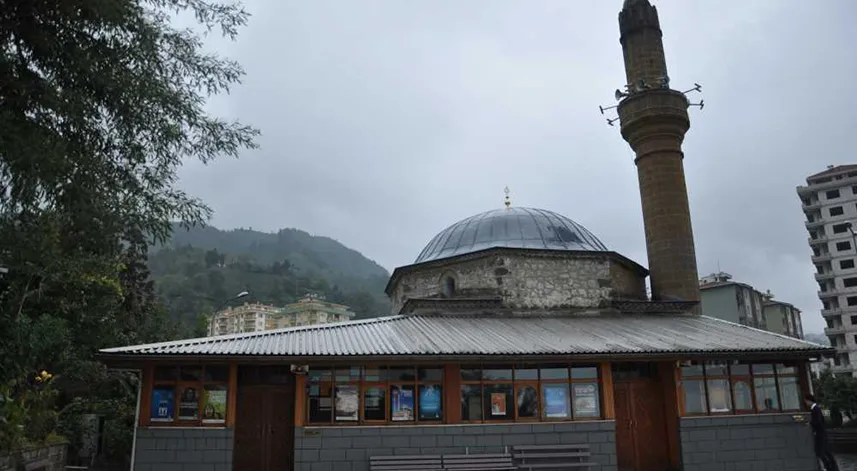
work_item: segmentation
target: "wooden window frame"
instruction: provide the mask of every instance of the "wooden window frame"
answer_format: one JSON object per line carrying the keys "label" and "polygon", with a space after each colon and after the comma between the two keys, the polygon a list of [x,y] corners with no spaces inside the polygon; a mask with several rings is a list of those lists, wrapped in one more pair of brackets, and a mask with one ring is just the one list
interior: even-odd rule
{"label": "wooden window frame", "polygon": [[[145,396],[147,403],[144,408],[147,415],[145,419],[141,418],[141,423],[153,427],[199,427],[224,428],[228,426],[232,415],[233,399],[235,392],[233,381],[232,364],[195,364],[155,365],[150,368],[151,379],[147,388],[148,392]],[[227,396],[226,401],[226,415],[222,421],[214,422],[206,422],[204,416],[206,403],[204,392],[207,386],[217,386],[225,388]],[[173,417],[171,421],[152,420],[151,399],[155,389],[173,388]],[[199,392],[197,399],[197,419],[179,419],[179,413],[180,393],[187,387],[195,387]],[[225,380],[206,380],[206,368],[224,368],[228,374]],[[200,380],[182,380],[181,368],[199,368],[200,374]],[[156,376],[159,368],[167,368],[175,370],[176,380],[158,380]]]}
{"label": "wooden window frame", "polygon": [[[804,387],[800,378],[800,372],[804,369],[798,361],[742,361],[736,364],[746,365],[749,371],[747,374],[734,372],[735,360],[727,360],[727,375],[708,375],[709,361],[694,362],[694,364],[702,367],[702,374],[685,376],[679,367],[679,374],[681,379],[682,417],[709,416],[723,416],[757,414],[767,414],[790,413],[803,411],[803,406],[799,405],[799,409],[786,409],[783,404],[781,378],[793,378],[798,388],[798,395],[802,394]],[[729,386],[729,394],[731,401],[731,412],[711,412],[711,399],[708,384],[710,380],[726,380]],[[685,383],[689,381],[701,381],[704,386],[705,402],[705,412],[688,413],[686,403],[686,388]],[[774,410],[760,410],[757,398],[757,392],[756,379],[773,378],[773,383],[776,394],[777,406]],[[735,384],[738,380],[745,382],[751,387],[751,395],[752,409],[736,410],[736,401]],[[770,372],[756,372],[754,368],[758,365],[768,365],[772,368]],[[792,372],[780,372],[781,367],[792,368]]]}

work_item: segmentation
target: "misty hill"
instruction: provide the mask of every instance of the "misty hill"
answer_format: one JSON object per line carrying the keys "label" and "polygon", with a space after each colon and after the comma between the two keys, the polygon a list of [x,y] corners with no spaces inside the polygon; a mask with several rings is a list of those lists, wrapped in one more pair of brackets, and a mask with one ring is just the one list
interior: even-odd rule
{"label": "misty hill", "polygon": [[283,229],[276,233],[266,233],[248,229],[222,230],[212,227],[185,229],[175,226],[171,242],[152,249],[149,256],[149,265],[160,298],[170,312],[187,326],[195,325],[195,333],[201,333],[200,316],[209,314],[230,297],[245,290],[251,293],[244,301],[257,301],[282,306],[309,292],[322,293],[330,301],[349,305],[360,318],[388,315],[392,307],[383,291],[390,274],[384,268],[361,254],[328,237],[314,236],[296,229]]}
{"label": "misty hill", "polygon": [[815,333],[809,332],[811,333],[805,333],[804,338],[808,341],[824,345],[831,345],[828,337],[822,333]]}

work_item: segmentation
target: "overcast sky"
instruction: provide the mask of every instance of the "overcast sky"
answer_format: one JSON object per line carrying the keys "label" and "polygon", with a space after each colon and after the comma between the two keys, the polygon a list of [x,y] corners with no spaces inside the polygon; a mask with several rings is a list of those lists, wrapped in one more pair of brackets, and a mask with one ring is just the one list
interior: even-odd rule
{"label": "overcast sky", "polygon": [[[181,170],[182,186],[216,210],[212,225],[223,228],[246,227],[269,231],[289,226],[335,238],[389,269],[410,263],[434,234],[458,220],[502,205],[504,186],[510,186],[514,205],[544,208],[564,214],[587,227],[610,248],[646,265],[641,209],[633,155],[616,128],[607,125],[597,106],[614,104],[613,91],[624,83],[617,17],[622,1],[512,0],[246,0],[252,18],[235,43],[211,42],[221,53],[241,62],[248,73],[242,86],[210,103],[214,112],[261,128],[260,149],[204,166],[191,162]],[[659,10],[672,88],[683,89],[702,83],[705,109],[691,108],[691,127],[683,147],[700,276],[720,269],[803,309],[806,332],[823,330],[804,220],[795,187],[829,164],[856,163],[851,140],[857,128],[857,54],[853,34],[857,5],[853,0],[662,0],[653,2]]]}

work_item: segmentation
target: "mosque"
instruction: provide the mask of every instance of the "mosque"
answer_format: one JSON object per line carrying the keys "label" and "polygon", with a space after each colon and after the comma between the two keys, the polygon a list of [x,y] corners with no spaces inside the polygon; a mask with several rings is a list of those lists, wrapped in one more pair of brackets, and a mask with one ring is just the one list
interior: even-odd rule
{"label": "mosque", "polygon": [[524,469],[667,470],[744,469],[813,470],[817,467],[801,394],[810,391],[808,361],[831,353],[828,347],[700,315],[695,254],[680,145],[689,126],[687,97],[669,87],[657,10],[646,0],[626,0],[618,17],[628,86],[618,106],[622,134],[636,154],[648,256],[648,268],[608,248],[590,231],[562,214],[507,204],[455,223],[434,236],[412,264],[394,270],[386,289],[395,310],[390,317],[107,349],[99,355],[109,367],[139,370],[142,376],[132,469],[347,471],[413,469]]}

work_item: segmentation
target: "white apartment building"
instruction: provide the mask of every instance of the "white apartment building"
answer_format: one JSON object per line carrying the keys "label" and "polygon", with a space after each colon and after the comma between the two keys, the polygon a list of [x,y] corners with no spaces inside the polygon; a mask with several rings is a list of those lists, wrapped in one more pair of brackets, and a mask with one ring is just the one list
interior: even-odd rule
{"label": "white apartment building", "polygon": [[245,303],[242,305],[230,308],[217,313],[209,319],[209,335],[212,336],[248,332],[265,331],[269,323],[269,319],[279,312],[278,308],[272,305],[268,305],[259,303]]}
{"label": "white apartment building", "polygon": [[818,295],[822,303],[822,315],[826,323],[825,333],[837,351],[832,366],[834,374],[851,374],[857,376],[857,232],[857,165],[830,166],[824,171],[807,177],[807,186],[797,186],[797,192],[801,200],[806,219],[805,225],[809,233],[808,241],[812,252],[812,261],[816,268],[815,278],[819,286]]}

